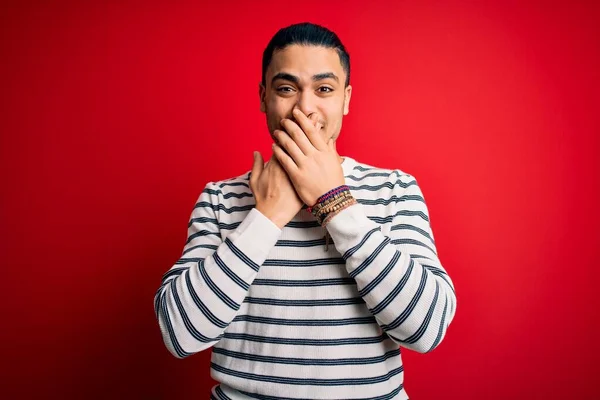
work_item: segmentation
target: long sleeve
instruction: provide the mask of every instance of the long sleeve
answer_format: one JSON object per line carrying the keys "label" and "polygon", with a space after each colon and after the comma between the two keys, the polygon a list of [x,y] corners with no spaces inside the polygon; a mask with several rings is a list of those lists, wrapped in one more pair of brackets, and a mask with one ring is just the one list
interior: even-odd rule
{"label": "long sleeve", "polygon": [[369,219],[362,204],[356,204],[340,212],[326,226],[337,249],[343,256],[349,276],[354,278],[360,294],[383,331],[399,345],[422,353],[431,351],[441,342],[456,312],[456,299],[453,283],[438,259],[427,207],[422,193],[414,177],[407,174],[393,173],[391,198],[381,202],[396,202],[389,238],[384,235],[379,224]]}
{"label": "long sleeve", "polygon": [[188,228],[188,235],[181,258],[164,274],[161,284],[154,297],[154,308],[165,345],[171,354],[178,358],[183,358],[211,347],[221,339],[224,331],[237,314],[260,267],[264,262],[269,252],[275,245],[282,231],[266,217],[254,208],[250,210],[238,227],[223,240],[219,229],[218,212],[232,213],[244,208],[236,206],[236,197],[225,200],[219,187],[210,181],[201,193],[192,213]]}

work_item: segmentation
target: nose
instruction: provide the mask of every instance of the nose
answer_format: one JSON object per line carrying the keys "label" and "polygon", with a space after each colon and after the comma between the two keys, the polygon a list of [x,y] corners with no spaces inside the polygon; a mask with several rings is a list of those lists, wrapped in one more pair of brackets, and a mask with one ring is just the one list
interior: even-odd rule
{"label": "nose", "polygon": [[297,103],[294,107],[300,109],[303,113],[309,117],[312,113],[316,112],[316,99],[314,95],[309,91],[299,92]]}

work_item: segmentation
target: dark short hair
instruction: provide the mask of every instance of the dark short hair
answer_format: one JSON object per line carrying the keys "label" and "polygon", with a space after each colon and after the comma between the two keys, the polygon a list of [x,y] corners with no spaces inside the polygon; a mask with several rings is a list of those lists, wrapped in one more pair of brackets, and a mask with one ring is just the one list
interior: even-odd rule
{"label": "dark short hair", "polygon": [[346,74],[346,79],[345,86],[348,87],[350,80],[350,59],[349,55],[338,36],[332,31],[322,26],[311,23],[305,22],[288,26],[279,30],[271,39],[263,53],[262,64],[262,84],[266,87],[266,71],[271,62],[274,51],[283,49],[292,44],[321,46],[335,49],[339,56],[341,64]]}

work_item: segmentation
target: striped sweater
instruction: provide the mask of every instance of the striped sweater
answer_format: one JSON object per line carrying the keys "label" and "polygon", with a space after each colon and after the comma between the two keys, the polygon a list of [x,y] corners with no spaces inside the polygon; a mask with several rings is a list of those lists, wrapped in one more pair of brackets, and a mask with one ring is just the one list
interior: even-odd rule
{"label": "striped sweater", "polygon": [[455,314],[456,300],[453,284],[439,260],[423,194],[413,176],[402,171],[375,168],[345,156],[342,166],[347,184],[358,203],[340,212],[327,226],[331,241],[326,252],[324,230],[304,208],[281,230],[255,208],[255,201],[249,186],[250,172],[232,179],[207,184],[194,207],[188,227],[188,236],[180,259],[164,275],[154,300],[155,311],[166,348],[174,357],[183,358],[212,347],[210,376],[220,383],[212,388],[210,399],[408,399],[404,386],[404,371],[400,347],[424,353],[438,346]]}

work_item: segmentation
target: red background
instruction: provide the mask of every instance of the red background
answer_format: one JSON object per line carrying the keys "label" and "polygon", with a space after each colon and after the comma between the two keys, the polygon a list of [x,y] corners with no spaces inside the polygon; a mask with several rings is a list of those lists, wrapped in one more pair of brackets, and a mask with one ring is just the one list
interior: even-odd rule
{"label": "red background", "polygon": [[457,286],[458,306],[456,317],[440,347],[426,356],[405,351],[406,387],[411,399],[591,399],[597,388],[598,357],[598,279],[599,127],[600,13],[594,2],[515,3],[495,2],[220,2],[202,4],[130,2],[59,4],[4,3],[0,12],[1,52],[1,251],[4,280],[2,290],[2,392],[4,398],[209,398],[209,351],[179,361],[164,348],[153,310],[153,297],[161,278],[181,254],[193,205],[206,182],[237,176],[251,169],[253,149],[270,157],[270,144],[263,113],[259,113],[258,88],[262,50],[278,28],[308,19],[337,31],[351,53],[353,97],[338,146],[339,153],[376,166],[402,169],[417,177],[426,197],[440,258]]}

